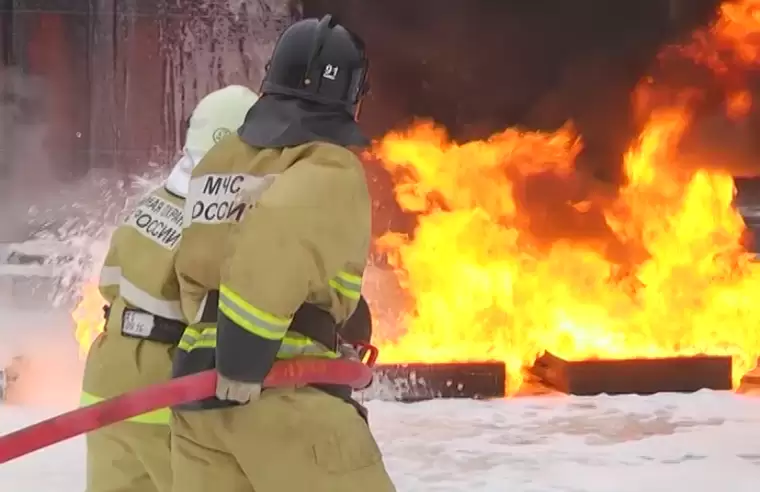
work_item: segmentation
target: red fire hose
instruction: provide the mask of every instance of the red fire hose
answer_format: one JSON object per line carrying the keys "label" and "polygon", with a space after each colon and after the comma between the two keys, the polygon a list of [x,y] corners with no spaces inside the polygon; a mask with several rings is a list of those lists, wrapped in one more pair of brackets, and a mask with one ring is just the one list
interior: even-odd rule
{"label": "red fire hose", "polygon": [[[102,402],[68,412],[0,437],[0,464],[68,439],[154,410],[208,398],[215,394],[217,371],[209,370],[130,392]],[[372,368],[377,357],[377,349],[367,345],[369,357],[365,364],[358,360],[306,358],[276,362],[264,382],[265,387],[297,386],[307,384],[324,384],[349,385],[355,389],[365,389],[372,382]]]}

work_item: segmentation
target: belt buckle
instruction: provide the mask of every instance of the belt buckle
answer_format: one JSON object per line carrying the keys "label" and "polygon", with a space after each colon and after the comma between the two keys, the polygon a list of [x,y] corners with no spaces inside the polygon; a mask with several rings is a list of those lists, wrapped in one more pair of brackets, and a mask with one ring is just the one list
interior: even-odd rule
{"label": "belt buckle", "polygon": [[121,332],[125,335],[144,339],[150,337],[155,326],[155,318],[152,314],[129,309],[124,311],[122,321]]}

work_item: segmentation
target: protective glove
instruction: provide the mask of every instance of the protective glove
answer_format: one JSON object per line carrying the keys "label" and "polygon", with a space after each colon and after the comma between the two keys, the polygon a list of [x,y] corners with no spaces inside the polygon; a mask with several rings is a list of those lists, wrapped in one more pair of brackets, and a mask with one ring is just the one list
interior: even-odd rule
{"label": "protective glove", "polygon": [[237,402],[238,403],[246,403],[257,400],[260,396],[262,388],[261,383],[251,383],[235,381],[226,378],[220,374],[217,374],[216,397],[221,400]]}
{"label": "protective glove", "polygon": [[361,361],[361,356],[354,345],[346,343],[341,343],[338,348],[338,352],[341,358],[344,359],[354,360]]}

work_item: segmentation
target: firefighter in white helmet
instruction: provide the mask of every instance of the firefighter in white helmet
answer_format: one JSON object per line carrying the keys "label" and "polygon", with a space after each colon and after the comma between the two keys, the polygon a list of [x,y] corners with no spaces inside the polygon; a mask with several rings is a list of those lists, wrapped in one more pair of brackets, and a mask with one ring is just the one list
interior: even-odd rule
{"label": "firefighter in white helmet", "polygon": [[[164,185],[147,194],[114,233],[100,277],[100,290],[107,303],[105,330],[94,343],[88,355],[83,383],[82,404],[87,405],[133,390],[170,379],[173,353],[185,328],[180,303],[179,284],[174,272],[175,254],[181,238],[184,203],[192,170],[217,142],[240,127],[248,111],[258,99],[257,94],[243,86],[231,85],[209,94],[200,101],[190,117],[182,155]],[[87,492],[170,492],[171,485],[169,409],[161,409],[97,431],[87,435]]]}

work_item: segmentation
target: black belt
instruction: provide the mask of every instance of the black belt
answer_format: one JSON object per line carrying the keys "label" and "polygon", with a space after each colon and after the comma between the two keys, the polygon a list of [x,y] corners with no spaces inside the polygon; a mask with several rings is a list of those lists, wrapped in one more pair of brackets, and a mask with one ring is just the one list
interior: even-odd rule
{"label": "black belt", "polygon": [[[289,329],[309,338],[323,345],[336,352],[339,344],[338,335],[338,326],[330,313],[325,311],[310,303],[304,303],[296,312]],[[208,291],[204,309],[201,315],[200,322],[207,323],[216,323],[218,318],[219,290]]]}
{"label": "black belt", "polygon": [[[132,308],[126,307],[122,313],[121,328],[121,334],[128,337],[142,339],[172,345],[178,345],[186,328],[186,324],[180,321],[161,317],[136,308]],[[110,313],[110,308],[103,307],[107,318]]]}

